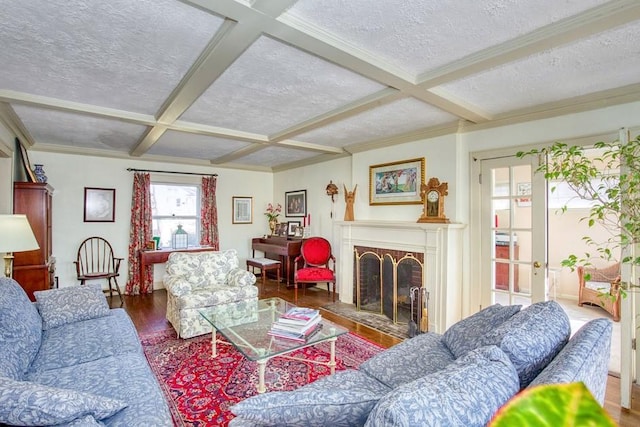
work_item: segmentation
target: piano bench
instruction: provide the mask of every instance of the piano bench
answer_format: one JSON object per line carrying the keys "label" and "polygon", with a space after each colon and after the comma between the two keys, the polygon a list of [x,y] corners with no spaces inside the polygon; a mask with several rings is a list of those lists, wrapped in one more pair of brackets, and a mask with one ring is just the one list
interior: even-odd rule
{"label": "piano bench", "polygon": [[247,270],[250,270],[250,268],[259,268],[262,280],[262,285],[261,292],[263,294],[266,283],[266,275],[267,271],[272,270],[276,270],[277,291],[279,291],[280,276],[281,266],[281,262],[279,261],[267,258],[250,258],[246,260]]}

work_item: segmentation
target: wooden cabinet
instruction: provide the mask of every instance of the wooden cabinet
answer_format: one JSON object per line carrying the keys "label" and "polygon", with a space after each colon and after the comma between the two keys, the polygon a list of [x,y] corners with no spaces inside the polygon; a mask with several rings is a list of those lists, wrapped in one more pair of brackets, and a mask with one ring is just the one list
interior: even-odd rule
{"label": "wooden cabinet", "polygon": [[54,283],[55,269],[55,259],[52,255],[52,198],[53,188],[45,183],[15,182],[13,195],[14,213],[26,215],[40,247],[38,250],[19,252],[14,253],[13,272],[13,277],[25,290],[31,299],[34,300],[33,291],[50,289]]}
{"label": "wooden cabinet", "polygon": [[[496,245],[495,248],[496,263],[495,270],[495,289],[508,290],[509,288],[509,264],[507,260],[509,259],[509,245]],[[516,264],[514,271],[514,291],[517,292],[519,291],[518,281],[519,275],[518,269]],[[514,247],[514,260],[519,259],[519,248],[517,244]]]}

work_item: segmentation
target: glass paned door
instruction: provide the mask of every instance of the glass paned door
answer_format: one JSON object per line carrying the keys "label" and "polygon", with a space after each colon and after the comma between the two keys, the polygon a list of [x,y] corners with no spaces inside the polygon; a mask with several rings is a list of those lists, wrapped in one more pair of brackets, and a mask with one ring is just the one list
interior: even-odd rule
{"label": "glass paned door", "polygon": [[544,199],[546,186],[544,180],[535,176],[531,159],[519,159],[515,157],[482,160],[482,264],[483,284],[490,284],[482,292],[482,306],[498,303],[505,305],[516,304],[528,305],[545,299],[546,232],[545,221],[546,216]]}

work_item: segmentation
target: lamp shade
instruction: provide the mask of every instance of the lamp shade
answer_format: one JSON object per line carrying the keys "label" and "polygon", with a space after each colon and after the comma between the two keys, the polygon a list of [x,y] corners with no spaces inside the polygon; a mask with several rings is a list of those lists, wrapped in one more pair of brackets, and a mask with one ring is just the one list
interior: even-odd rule
{"label": "lamp shade", "polygon": [[26,215],[22,214],[0,214],[0,253],[17,252],[27,251],[39,249],[39,245],[35,237]]}

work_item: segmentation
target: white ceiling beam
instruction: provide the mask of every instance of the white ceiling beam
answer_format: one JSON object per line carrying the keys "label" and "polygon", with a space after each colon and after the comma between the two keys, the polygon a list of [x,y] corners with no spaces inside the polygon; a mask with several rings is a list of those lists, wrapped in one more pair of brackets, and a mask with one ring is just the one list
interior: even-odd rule
{"label": "white ceiling beam", "polygon": [[151,126],[158,124],[153,116],[145,114],[135,113],[127,111],[64,100],[43,96],[8,90],[0,90],[0,102],[5,102],[52,110],[68,112],[92,116],[101,118],[114,119],[130,123]]}
{"label": "white ceiling beam", "polygon": [[213,126],[178,120],[172,124],[167,126],[168,129],[188,133],[204,135],[226,139],[256,143],[268,143],[268,138],[264,135],[241,131],[225,128]]}
{"label": "white ceiling beam", "polygon": [[210,160],[211,164],[220,164],[232,162],[240,158],[257,152],[269,146],[265,144],[254,144],[249,146],[242,148],[233,152],[217,158]]}
{"label": "white ceiling beam", "polygon": [[299,123],[269,136],[269,141],[276,142],[293,137],[293,136],[305,133],[322,126],[345,119],[363,112],[397,100],[407,96],[393,88],[387,88],[337,108],[333,110]]}
{"label": "white ceiling beam", "polygon": [[427,88],[437,86],[469,76],[528,56],[572,42],[640,19],[640,0],[615,0],[587,10],[583,12],[537,29],[531,32],[472,54],[434,70],[419,75],[417,81],[420,86]]}
{"label": "white ceiling beam", "polygon": [[489,120],[490,116],[479,109],[470,109],[452,102],[416,85],[413,76],[388,64],[384,63],[378,58],[350,45],[315,26],[291,16],[287,16],[272,22],[264,28],[265,32],[296,47],[332,62],[373,80],[401,91],[407,95],[419,99],[445,111],[474,122],[480,122]]}
{"label": "white ceiling beam", "polygon": [[15,112],[13,108],[8,104],[0,102],[0,119],[9,129],[15,136],[19,138],[22,144],[27,148],[32,147],[35,143],[33,138],[24,124]]}
{"label": "white ceiling beam", "polygon": [[316,144],[312,143],[304,142],[289,140],[284,140],[270,145],[275,146],[279,146],[298,149],[306,151],[312,151],[324,153],[335,154],[339,154],[345,152],[342,148],[323,145]]}

